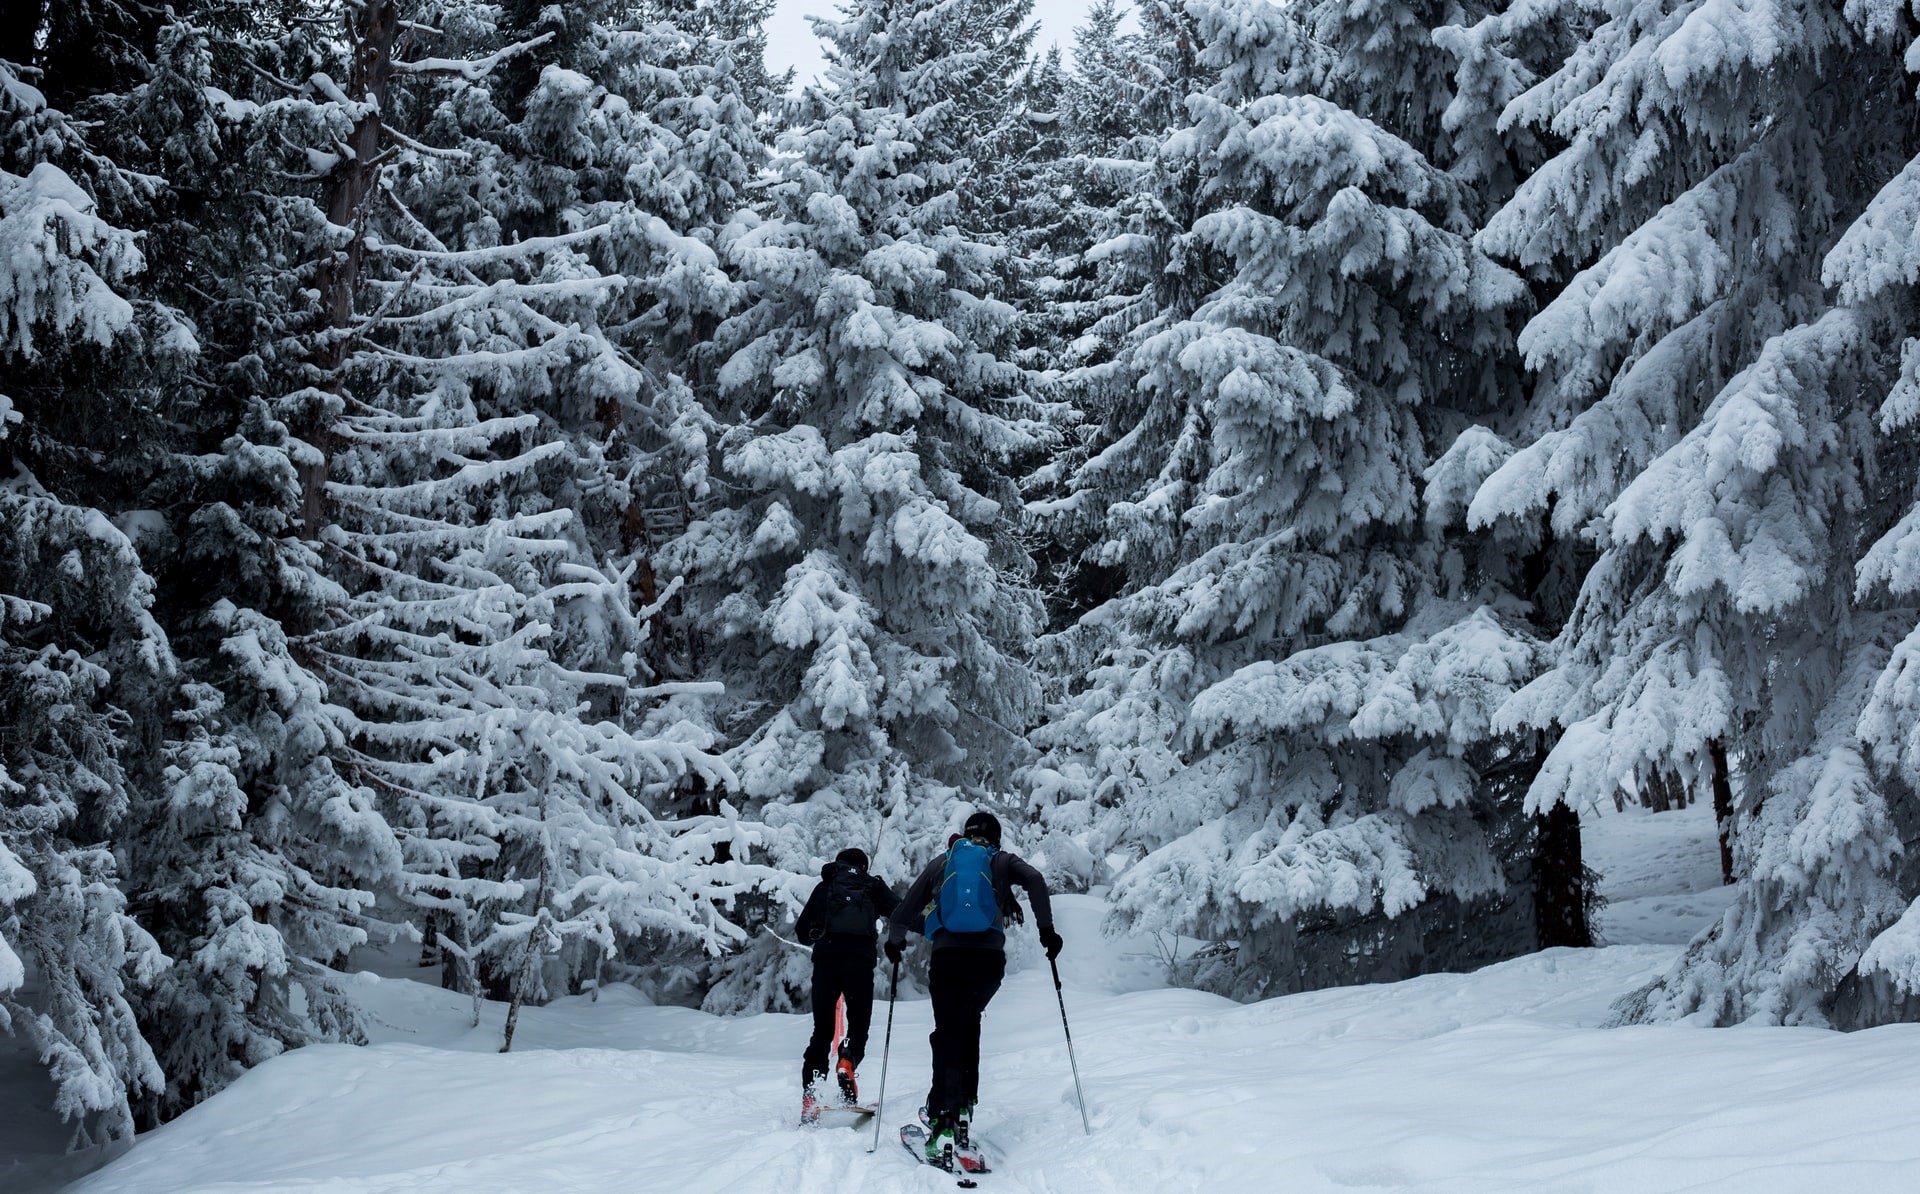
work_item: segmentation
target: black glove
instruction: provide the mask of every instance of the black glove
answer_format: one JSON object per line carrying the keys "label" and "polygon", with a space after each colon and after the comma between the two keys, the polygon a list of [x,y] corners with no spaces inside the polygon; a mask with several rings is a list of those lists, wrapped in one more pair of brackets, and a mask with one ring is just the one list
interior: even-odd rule
{"label": "black glove", "polygon": [[1047,958],[1051,961],[1057,957],[1063,947],[1063,940],[1057,932],[1049,927],[1039,931],[1039,940],[1045,950]]}
{"label": "black glove", "polygon": [[890,940],[884,943],[884,952],[891,963],[897,967],[901,963],[905,950],[905,943],[901,941]]}

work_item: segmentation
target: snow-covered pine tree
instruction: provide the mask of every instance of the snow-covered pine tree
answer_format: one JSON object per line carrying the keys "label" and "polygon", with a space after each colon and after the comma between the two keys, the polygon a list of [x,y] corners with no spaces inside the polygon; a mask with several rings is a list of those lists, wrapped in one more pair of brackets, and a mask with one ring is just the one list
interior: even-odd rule
{"label": "snow-covered pine tree", "polygon": [[1142,38],[1121,31],[1130,11],[1121,0],[1093,0],[1074,32],[1072,61],[1064,103],[1064,118],[1077,152],[1103,154],[1112,153],[1127,145],[1144,130],[1150,104],[1140,104],[1142,56],[1152,51]]}
{"label": "snow-covered pine tree", "polygon": [[1060,169],[1072,156],[1065,110],[1069,77],[1057,45],[1027,64],[1020,81],[1017,118],[1007,132],[1012,164],[1007,213],[999,225],[1005,229],[1016,284],[1013,294],[1021,313],[1019,363],[1034,370],[1047,370],[1064,355],[1063,333],[1069,326],[1060,316],[1071,304],[1069,295],[1056,276],[1058,259],[1085,246],[1093,213],[1082,204]]}
{"label": "snow-covered pine tree", "polygon": [[[1252,3],[1192,5],[1213,82],[1186,102],[1190,118],[1159,151],[1160,211],[1193,213],[1169,236],[1145,238],[1164,262],[1158,308],[1122,347],[1107,428],[1067,499],[1107,517],[1094,557],[1126,570],[1122,595],[1088,615],[1074,634],[1105,636],[1092,676],[1042,738],[1050,757],[1029,776],[1056,829],[1080,836],[1094,856],[1129,856],[1113,890],[1118,918],[1136,927],[1195,934],[1217,941],[1194,977],[1242,995],[1411,973],[1531,945],[1531,940],[1475,942],[1459,931],[1461,904],[1502,890],[1498,798],[1481,773],[1495,762],[1490,715],[1534,669],[1534,645],[1516,608],[1420,519],[1417,485],[1431,449],[1458,432],[1454,408],[1485,400],[1483,360],[1507,344],[1505,309],[1522,297],[1521,281],[1471,248],[1468,196],[1443,167],[1448,149],[1439,125],[1452,62],[1430,46],[1420,19],[1346,21],[1329,6]],[[1402,71],[1380,73],[1373,38],[1383,29],[1407,43],[1386,54]]]}
{"label": "snow-covered pine tree", "polygon": [[1510,101],[1501,119],[1565,139],[1564,149],[1523,183],[1480,241],[1539,277],[1565,276],[1519,340],[1536,375],[1528,420],[1479,447],[1490,473],[1466,509],[1471,525],[1544,524],[1556,537],[1586,536],[1598,551],[1547,670],[1502,710],[1498,724],[1559,732],[1528,799],[1536,809],[1602,799],[1656,771],[1713,793],[1742,887],[1731,910],[1664,978],[1621,1005],[1628,1019],[1698,1014],[1711,1021],[1865,1023],[1896,1013],[1889,988],[1857,977],[1862,954],[1914,895],[1913,870],[1901,859],[1917,818],[1890,733],[1869,712],[1913,618],[1911,601],[1871,546],[1895,525],[1914,482],[1898,416],[1875,428],[1872,408],[1899,383],[1899,341],[1912,318],[1903,253],[1883,231],[1912,217],[1899,177],[1914,152],[1910,83],[1898,65],[1913,31],[1906,18],[1867,8],[1797,8],[1731,16],[1711,4],[1618,2],[1566,9],[1593,30],[1555,70]]}
{"label": "snow-covered pine tree", "polygon": [[[1074,74],[1066,98],[1068,156],[1052,168],[1057,186],[1069,193],[1067,230],[1080,233],[1075,244],[1055,247],[1048,287],[1056,338],[1064,345],[1050,393],[1057,400],[1057,451],[1023,481],[1040,542],[1038,552],[1053,630],[1062,629],[1116,593],[1122,570],[1095,550],[1104,533],[1105,511],[1074,478],[1100,442],[1099,427],[1120,425],[1143,410],[1129,374],[1115,359],[1149,322],[1190,314],[1204,288],[1202,262],[1185,258],[1196,201],[1191,176],[1172,177],[1173,164],[1157,160],[1159,147],[1188,94],[1203,89],[1209,76],[1197,57],[1192,15],[1182,6],[1149,2],[1141,11],[1142,32],[1121,33],[1126,11],[1110,0],[1099,0],[1076,30]],[[1049,635],[1045,674],[1078,684],[1099,651],[1099,636],[1084,626],[1078,633]]]}
{"label": "snow-covered pine tree", "polygon": [[[518,15],[486,4],[371,1],[344,6],[343,62],[323,62],[284,110],[328,168],[306,224],[326,250],[317,267],[323,309],[305,344],[315,382],[283,403],[306,449],[301,536],[324,551],[334,595],[323,618],[300,636],[328,684],[350,779],[376,792],[402,832],[406,873],[398,898],[432,916],[455,983],[519,1001],[583,987],[638,943],[717,949],[738,932],[722,910],[756,881],[753,869],[724,859],[752,842],[752,829],[724,817],[681,823],[654,817],[651,800],[691,771],[725,782],[706,730],[682,716],[673,692],[650,685],[645,643],[651,610],[634,600],[635,561],[608,550],[590,512],[611,507],[599,455],[582,435],[604,436],[607,410],[662,388],[613,332],[645,295],[611,261],[699,251],[593,170],[579,183],[612,189],[592,197],[576,191],[554,160],[597,150],[638,163],[660,153],[646,122],[617,90],[579,70],[617,62],[625,27],[591,21],[575,29],[558,9]],[[504,66],[531,54],[541,65],[526,95],[499,81]]]}
{"label": "snow-covered pine tree", "polygon": [[273,345],[302,287],[286,268],[271,195],[281,185],[253,146],[252,105],[229,94],[260,82],[246,62],[272,70],[271,23],[250,21],[227,6],[180,5],[158,30],[138,83],[90,101],[98,140],[116,158],[160,181],[141,208],[143,249],[159,264],[142,278],[142,290],[179,313],[199,348],[190,366],[168,377],[164,403],[138,437],[145,451],[118,453],[139,461],[140,550],[155,579],[154,613],[179,654],[179,695],[147,705],[137,722],[157,744],[115,840],[123,887],[139,921],[175,961],[134,1003],[166,1078],[135,1110],[145,1124],[171,1116],[221,1088],[246,1067],[300,1043],[357,1037],[357,1016],[340,997],[328,967],[364,937],[361,918],[375,880],[392,878],[399,854],[382,820],[332,771],[327,752],[338,739],[325,716],[322,688],[289,649],[281,621],[301,621],[312,557],[284,538],[297,492],[285,429],[268,412],[260,389],[279,369]]}
{"label": "snow-covered pine tree", "polygon": [[1065,344],[1059,367],[1072,369],[1112,358],[1115,339],[1127,329],[1109,329],[1105,335],[1088,334],[1101,317],[1137,298],[1142,280],[1100,268],[1109,256],[1092,250],[1125,233],[1150,187],[1146,163],[1153,155],[1164,127],[1149,124],[1149,113],[1166,110],[1158,92],[1169,87],[1184,93],[1195,82],[1175,69],[1168,73],[1155,66],[1181,43],[1164,44],[1150,34],[1121,32],[1129,11],[1119,0],[1095,0],[1075,30],[1072,64],[1063,85],[1056,122],[1062,150],[1047,173],[1060,207],[1061,238],[1052,245],[1051,318]]}
{"label": "snow-covered pine tree", "polygon": [[[581,444],[590,481],[581,510],[592,548],[628,575],[632,601],[644,610],[642,672],[662,684],[646,697],[646,732],[709,743],[709,689],[674,682],[692,673],[690,649],[699,629],[665,613],[678,582],[663,580],[655,556],[711,498],[706,472],[715,358],[708,337],[739,295],[712,250],[720,229],[746,201],[746,189],[767,158],[753,98],[765,104],[772,86],[762,63],[764,4],[613,3],[534,8],[519,37],[554,29],[557,39],[530,57],[547,61],[515,143],[528,178],[515,217],[522,233],[553,233],[609,220],[620,233],[592,249],[596,269],[625,278],[625,290],[601,317],[609,341],[643,370],[643,386],[599,392],[590,409],[555,410],[561,426]],[[731,865],[733,841],[745,849],[752,832],[716,815],[726,807],[714,795],[722,777],[704,758],[648,785],[645,804],[651,816],[682,820],[677,857],[695,867],[709,861],[729,866],[735,880],[768,873]],[[709,940],[653,934],[642,959],[615,958],[611,972],[683,996]]]}
{"label": "snow-covered pine tree", "polygon": [[678,52],[705,66],[724,70],[759,129],[770,128],[786,95],[791,89],[795,72],[790,68],[776,75],[767,70],[766,52],[768,41],[766,23],[776,7],[775,0],[654,0],[639,6],[643,24],[677,31],[681,37]]}
{"label": "snow-covered pine tree", "polygon": [[[1199,208],[1194,178],[1159,153],[1164,142],[1187,123],[1186,100],[1214,82],[1213,66],[1203,62],[1195,15],[1186,5],[1147,0],[1137,10],[1140,31],[1121,33],[1127,10],[1108,3],[1095,3],[1076,32],[1075,75],[1069,106],[1075,155],[1072,165],[1091,205],[1108,213],[1077,266],[1092,267],[1091,308],[1075,315],[1086,322],[1087,336],[1072,347],[1067,361],[1075,365],[1103,362],[1117,354],[1120,343],[1166,311],[1190,312],[1207,285],[1202,262],[1185,260],[1186,235]],[[1073,381],[1076,391],[1090,391],[1083,404],[1095,418],[1110,418],[1109,399],[1100,388],[1111,379],[1097,369]]]}
{"label": "snow-covered pine tree", "polygon": [[1033,0],[961,0],[945,7],[948,44],[954,49],[946,66],[943,99],[954,107],[949,119],[954,150],[971,164],[968,184],[959,192],[961,225],[1001,251],[993,293],[1022,307],[1035,266],[1027,251],[1023,210],[1035,183],[1037,126],[1032,123],[1031,91],[1037,66],[1030,51],[1039,26],[1031,20]]}
{"label": "snow-covered pine tree", "polygon": [[[765,215],[742,215],[722,240],[723,257],[748,288],[749,303],[718,329],[721,434],[712,471],[729,504],[696,523],[671,557],[689,579],[689,617],[707,626],[706,664],[727,686],[722,719],[738,794],[767,824],[771,836],[755,858],[793,873],[798,894],[823,858],[849,843],[866,846],[880,872],[898,876],[920,863],[963,801],[986,802],[1002,784],[1032,706],[1035,682],[1019,652],[1035,628],[1036,604],[1025,584],[1026,555],[1018,539],[1009,463],[1037,443],[1025,373],[1009,361],[1016,310],[991,292],[999,253],[966,224],[970,126],[955,86],[974,75],[993,30],[954,21],[952,4],[917,1],[851,7],[843,20],[818,22],[831,64],[829,83],[804,95],[777,155]],[[709,1006],[788,1005],[804,971],[767,933],[708,998]],[[766,909],[769,922],[792,908]]]}
{"label": "snow-covered pine tree", "polygon": [[[151,937],[128,914],[112,844],[124,825],[135,785],[158,761],[153,711],[166,706],[175,674],[171,645],[151,615],[152,583],[128,534],[97,502],[124,495],[112,437],[149,426],[157,368],[176,363],[186,346],[169,311],[128,297],[132,279],[147,265],[132,234],[105,218],[110,208],[137,209],[148,184],[90,147],[81,127],[47,102],[26,65],[0,62],[0,467],[0,1030],[26,1037],[52,1075],[57,1109],[75,1124],[74,1146],[132,1135],[131,1100],[161,1087],[161,1072],[138,1026],[132,1001],[167,963]],[[42,57],[60,58],[61,40],[37,23],[31,48]]]}
{"label": "snow-covered pine tree", "polygon": [[[1480,385],[1458,389],[1435,445],[1443,450],[1425,473],[1427,518],[1434,531],[1444,536],[1479,585],[1505,592],[1527,612],[1526,625],[1537,639],[1550,642],[1564,626],[1591,550],[1578,536],[1557,534],[1544,518],[1505,520],[1468,529],[1465,510],[1480,482],[1505,459],[1497,431],[1525,424],[1534,406],[1533,380],[1515,349],[1486,356]],[[1550,132],[1501,123],[1507,104],[1567,57],[1581,30],[1554,6],[1519,2],[1485,13],[1463,8],[1450,16],[1473,24],[1435,28],[1432,41],[1454,61],[1454,98],[1439,118],[1449,152],[1444,164],[1466,187],[1470,220],[1477,229],[1510,198],[1518,184],[1545,163],[1556,145]],[[1533,891],[1535,940],[1541,947],[1592,944],[1593,873],[1583,859],[1580,813],[1572,804],[1559,803],[1531,813],[1532,856],[1526,881]],[[1517,806],[1544,762],[1554,731],[1529,727],[1504,732],[1490,777]],[[1532,262],[1526,270],[1530,291],[1552,293],[1572,271],[1561,261]],[[1517,331],[1534,310],[1531,299],[1508,307],[1509,324]]]}

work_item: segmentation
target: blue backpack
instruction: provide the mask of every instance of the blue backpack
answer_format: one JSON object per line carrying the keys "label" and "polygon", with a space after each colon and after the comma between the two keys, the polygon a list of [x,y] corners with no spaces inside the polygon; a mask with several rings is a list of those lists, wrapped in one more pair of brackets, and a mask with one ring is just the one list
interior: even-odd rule
{"label": "blue backpack", "polygon": [[942,929],[952,932],[979,932],[1000,927],[1000,911],[991,873],[991,862],[997,850],[963,837],[949,848],[940,885],[933,901],[928,905],[924,933],[929,938]]}

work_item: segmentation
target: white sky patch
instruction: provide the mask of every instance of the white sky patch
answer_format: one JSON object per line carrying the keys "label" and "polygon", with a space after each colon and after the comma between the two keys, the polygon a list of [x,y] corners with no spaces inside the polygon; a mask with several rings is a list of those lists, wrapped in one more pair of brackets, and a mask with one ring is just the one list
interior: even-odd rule
{"label": "white sky patch", "polygon": [[[839,6],[834,0],[780,0],[768,22],[768,47],[766,56],[769,68],[776,73],[790,66],[796,68],[796,83],[803,85],[825,70],[825,60],[807,16],[838,16]],[[1043,53],[1048,45],[1056,42],[1070,58],[1074,29],[1080,24],[1089,5],[1087,0],[1036,0],[1033,15],[1041,27],[1035,42],[1035,51]]]}

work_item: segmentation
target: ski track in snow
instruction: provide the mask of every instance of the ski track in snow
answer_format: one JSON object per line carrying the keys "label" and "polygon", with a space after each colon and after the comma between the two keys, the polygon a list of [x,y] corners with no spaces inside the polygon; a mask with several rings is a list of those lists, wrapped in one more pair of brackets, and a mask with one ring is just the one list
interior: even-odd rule
{"label": "ski track in snow", "polygon": [[[1431,975],[1396,984],[1317,991],[1248,1005],[1157,985],[1153,942],[1099,937],[1100,900],[1059,897],[1067,1002],[1095,1133],[1083,1136],[1055,999],[1044,963],[1014,971],[987,1013],[979,1133],[997,1157],[980,1190],[1027,1194],[1169,1191],[1421,1191],[1447,1194],[1912,1191],[1920,1158],[1920,1025],[1849,1034],[1783,1029],[1601,1028],[1613,999],[1663,970],[1677,952],[1672,942],[1544,952],[1467,975]],[[877,1152],[872,1128],[794,1128],[803,1016],[722,1017],[650,1004],[625,986],[524,1011],[513,1054],[497,1053],[503,1008],[490,1004],[472,1029],[468,1000],[415,981],[363,973],[354,980],[375,1020],[375,1045],[310,1047],[271,1061],[72,1188],[76,1194],[273,1191],[362,1194],[438,1191],[699,1191],[786,1194],[954,1190],[954,1178],[915,1164],[896,1142],[929,1081],[925,999],[899,1002]],[[1607,927],[1653,926],[1663,938],[1718,913],[1710,819],[1687,813],[1598,818],[1589,855],[1617,894]],[[887,1015],[880,1004],[862,1084],[874,1093]],[[1621,917],[1643,900],[1665,901],[1659,910]]]}

